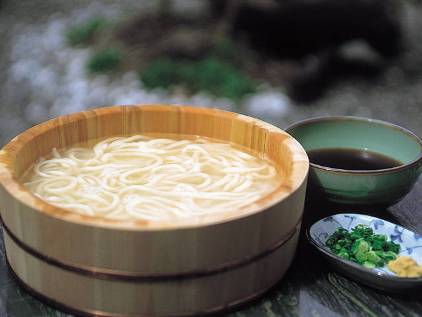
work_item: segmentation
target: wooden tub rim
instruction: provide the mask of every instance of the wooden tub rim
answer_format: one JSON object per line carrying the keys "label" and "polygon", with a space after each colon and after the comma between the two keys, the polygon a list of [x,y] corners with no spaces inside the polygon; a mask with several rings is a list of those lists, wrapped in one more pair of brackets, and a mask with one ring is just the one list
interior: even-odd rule
{"label": "wooden tub rim", "polygon": [[[241,114],[219,109],[184,105],[152,104],[137,104],[135,105],[121,105],[104,107],[77,112],[60,116],[41,123],[26,130],[15,137],[0,150],[0,184],[9,195],[19,202],[43,215],[72,223],[77,225],[124,231],[169,231],[189,229],[193,229],[221,224],[249,217],[264,211],[279,203],[299,190],[306,181],[309,169],[309,161],[306,153],[298,141],[283,130],[261,120]],[[291,173],[289,177],[292,181],[288,189],[281,185],[272,192],[249,206],[234,210],[205,217],[201,216],[169,222],[151,222],[135,220],[117,220],[81,215],[50,204],[34,195],[22,184],[15,177],[13,160],[25,144],[46,131],[59,126],[64,122],[68,124],[94,116],[109,115],[113,113],[120,113],[133,108],[155,111],[162,110],[175,111],[200,112],[212,115],[249,122],[267,130],[269,134],[283,135],[287,136],[288,146],[295,158],[292,162]]]}

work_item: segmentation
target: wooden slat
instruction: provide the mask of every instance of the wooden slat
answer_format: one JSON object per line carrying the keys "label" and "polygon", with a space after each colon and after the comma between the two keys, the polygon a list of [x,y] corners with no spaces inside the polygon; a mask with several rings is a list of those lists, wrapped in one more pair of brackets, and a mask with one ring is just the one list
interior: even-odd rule
{"label": "wooden slat", "polygon": [[[283,131],[262,121],[242,115],[215,109],[161,105],[118,106],[87,111],[57,118],[32,128],[15,138],[0,151],[0,210],[3,221],[13,235],[30,248],[48,257],[77,266],[128,272],[132,274],[160,275],[185,274],[196,271],[204,271],[260,254],[283,239],[300,221],[302,216],[308,169],[308,160],[305,152],[295,140]],[[265,155],[273,161],[283,178],[282,185],[272,193],[253,204],[239,210],[229,210],[225,213],[161,223],[136,220],[121,221],[84,216],[47,204],[30,193],[17,181],[23,172],[41,156],[48,154],[53,147],[66,147],[89,140],[117,135],[149,133],[199,135],[234,143]],[[283,253],[288,263],[294,254],[294,247]],[[274,279],[280,278],[284,271],[267,272]],[[255,292],[261,291],[251,283],[246,289]],[[210,283],[208,291],[212,293],[216,286]],[[32,287],[36,281],[30,279],[27,283]],[[184,310],[175,304],[175,312]],[[30,270],[28,266],[20,270]],[[212,307],[217,303],[207,303]],[[224,301],[217,304],[224,306]],[[196,286],[189,290],[194,292]]]}

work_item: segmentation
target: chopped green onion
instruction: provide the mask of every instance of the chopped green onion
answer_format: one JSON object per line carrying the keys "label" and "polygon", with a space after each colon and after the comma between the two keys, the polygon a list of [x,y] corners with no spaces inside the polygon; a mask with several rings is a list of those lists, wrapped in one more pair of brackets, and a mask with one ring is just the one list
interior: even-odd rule
{"label": "chopped green onion", "polygon": [[390,261],[396,259],[398,254],[400,251],[400,245],[388,240],[387,236],[383,234],[375,234],[371,228],[365,225],[359,224],[353,228],[350,232],[343,228],[339,227],[326,241],[326,246],[330,248],[331,251],[342,258],[358,263],[369,268],[382,267]]}

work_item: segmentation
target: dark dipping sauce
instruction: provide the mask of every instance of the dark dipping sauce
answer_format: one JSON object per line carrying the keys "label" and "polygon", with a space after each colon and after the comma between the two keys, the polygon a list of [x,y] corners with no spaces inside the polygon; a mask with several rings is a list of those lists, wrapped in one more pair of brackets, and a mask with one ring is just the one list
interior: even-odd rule
{"label": "dark dipping sauce", "polygon": [[323,149],[318,149],[307,152],[310,162],[319,165],[332,168],[350,170],[377,170],[395,167],[403,165],[403,163],[385,155],[371,151],[355,149],[339,148],[325,148]]}

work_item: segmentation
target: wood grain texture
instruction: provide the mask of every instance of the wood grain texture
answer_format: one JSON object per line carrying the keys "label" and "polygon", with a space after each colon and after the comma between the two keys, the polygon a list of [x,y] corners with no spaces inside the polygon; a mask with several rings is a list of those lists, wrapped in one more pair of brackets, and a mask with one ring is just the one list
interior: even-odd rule
{"label": "wood grain texture", "polygon": [[[308,160],[305,152],[297,142],[282,130],[256,119],[237,114],[214,109],[159,105],[119,106],[88,111],[57,118],[32,128],[15,138],[0,151],[0,207],[2,219],[11,232],[24,244],[45,256],[78,266],[128,272],[135,275],[170,276],[204,271],[244,260],[260,253],[283,240],[300,221],[302,217],[308,167]],[[125,134],[150,133],[197,135],[231,142],[266,155],[272,160],[283,177],[283,183],[274,192],[255,203],[239,210],[229,210],[222,214],[164,223],[141,221],[119,221],[79,215],[45,203],[28,192],[17,180],[34,161],[50,152],[53,147],[61,148],[89,140]],[[231,289],[235,297],[241,288],[252,294],[270,286],[269,281],[263,284],[252,283],[248,286],[233,283]],[[161,292],[145,291],[150,299],[153,313],[163,299]],[[280,257],[279,267],[287,267],[294,253],[294,248],[289,248]],[[197,301],[201,308],[224,306],[224,301],[217,304],[211,301],[212,296],[208,296],[205,302]],[[281,277],[284,272],[275,269],[269,273],[272,283]],[[25,261],[19,267],[20,272],[31,269]],[[173,304],[174,314],[184,309],[177,304]],[[194,293],[196,284],[192,282],[187,288]],[[167,283],[169,289],[177,290],[172,283]],[[247,274],[262,274],[258,269]],[[28,283],[31,287],[37,281],[30,279]],[[101,288],[96,296],[101,296],[105,289]],[[206,283],[210,289],[215,289],[215,285]],[[91,281],[94,288],[98,281]],[[48,280],[48,273],[43,277]]]}
{"label": "wood grain texture", "polygon": [[[386,317],[409,316],[417,317],[422,315],[422,292],[416,292],[400,295],[395,294],[391,295],[364,286],[335,273],[323,258],[307,241],[303,234],[294,261],[282,279],[274,288],[259,299],[248,303],[227,314],[217,315],[228,317],[307,317],[311,316],[318,317],[364,317],[373,316]],[[376,216],[398,223],[421,234],[422,230],[422,177],[413,190],[403,201],[396,205],[388,208],[378,206],[370,208],[355,207],[355,209],[342,205],[334,206],[309,202],[305,204],[304,219],[302,225],[302,232],[314,222],[330,214],[337,213],[347,210],[359,212],[365,211]],[[19,286],[11,271],[6,264],[3,237],[0,237],[0,316],[17,317],[29,316],[46,317],[69,317],[73,315],[55,310],[63,308],[51,307],[51,302],[45,301],[41,302]]]}
{"label": "wood grain texture", "polygon": [[260,295],[277,282],[287,269],[293,258],[286,259],[285,255],[293,253],[296,248],[300,230],[296,230],[295,234],[280,248],[259,260],[220,274],[215,274],[199,278],[188,278],[175,281],[169,280],[135,282],[127,281],[98,279],[82,275],[50,265],[25,252],[10,239],[6,232],[4,237],[8,261],[15,273],[23,283],[30,285],[33,290],[60,304],[64,304],[78,311],[105,316],[187,316],[199,314],[210,314],[231,308]]}

